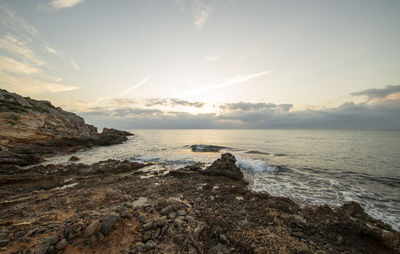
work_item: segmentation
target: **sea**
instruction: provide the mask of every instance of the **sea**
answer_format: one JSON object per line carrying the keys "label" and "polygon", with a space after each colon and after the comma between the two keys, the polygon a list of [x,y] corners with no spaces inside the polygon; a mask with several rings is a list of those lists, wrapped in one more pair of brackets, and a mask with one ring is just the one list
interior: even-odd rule
{"label": "sea", "polygon": [[[156,163],[168,170],[172,170],[198,162],[211,163],[223,153],[229,152],[236,156],[237,163],[250,183],[249,188],[256,192],[267,192],[272,195],[288,197],[301,205],[321,205],[326,204],[334,208],[350,201],[357,201],[368,214],[390,225],[396,230],[400,231],[400,130],[223,130],[209,129],[178,130],[177,129],[127,130],[134,134],[123,144],[105,147],[99,147],[74,154],[80,158],[79,162],[89,164],[108,159],[126,160]],[[43,164],[56,163],[67,163],[71,155],[50,158]]]}

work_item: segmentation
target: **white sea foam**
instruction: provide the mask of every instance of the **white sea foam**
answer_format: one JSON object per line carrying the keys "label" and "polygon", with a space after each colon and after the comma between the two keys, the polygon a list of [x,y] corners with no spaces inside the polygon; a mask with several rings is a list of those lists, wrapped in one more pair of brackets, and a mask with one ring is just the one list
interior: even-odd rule
{"label": "white sea foam", "polygon": [[258,173],[263,172],[277,172],[278,170],[278,168],[273,166],[268,165],[265,161],[259,160],[244,159],[238,156],[236,156],[237,161],[236,162],[236,166],[242,169],[242,170],[254,172]]}

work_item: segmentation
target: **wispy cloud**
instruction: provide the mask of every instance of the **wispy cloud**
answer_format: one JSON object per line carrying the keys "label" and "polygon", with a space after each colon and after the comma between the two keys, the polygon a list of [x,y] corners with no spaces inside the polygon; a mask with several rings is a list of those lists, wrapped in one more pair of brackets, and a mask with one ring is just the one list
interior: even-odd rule
{"label": "wispy cloud", "polygon": [[19,74],[23,74],[28,75],[38,73],[39,71],[38,69],[34,67],[24,63],[20,62],[8,57],[0,56],[0,73],[6,73],[4,72]]}
{"label": "wispy cloud", "polygon": [[15,36],[11,34],[7,33],[0,40],[0,50],[10,53],[15,56],[24,60],[40,66],[45,64],[45,61],[44,61],[38,56],[28,47],[26,42],[22,41]]}
{"label": "wispy cloud", "polygon": [[12,91],[18,92],[23,94],[32,95],[43,93],[55,93],[74,90],[80,88],[76,86],[61,84],[62,78],[52,76],[54,75],[48,69],[49,64],[42,58],[50,55],[54,55],[58,57],[49,59],[61,60],[70,64],[78,71],[80,67],[72,60],[67,58],[44,38],[37,29],[21,18],[11,9],[4,3],[0,3],[0,30],[4,32],[0,40],[0,82],[2,87]]}
{"label": "wispy cloud", "polygon": [[195,6],[193,11],[194,15],[194,22],[197,28],[197,29],[201,29],[204,25],[212,12],[213,12],[214,8],[214,2],[208,3],[204,2],[206,1],[199,0],[195,0],[194,2],[194,6]]}
{"label": "wispy cloud", "polygon": [[124,96],[126,95],[135,89],[136,89],[145,84],[150,78],[150,76],[147,76],[145,79],[134,85],[125,91],[120,94],[120,96]]}
{"label": "wispy cloud", "polygon": [[200,94],[214,90],[231,86],[243,83],[251,80],[265,75],[270,73],[273,71],[266,71],[258,73],[245,75],[238,76],[225,80],[220,83],[217,84],[207,85],[190,90],[186,92],[185,97],[187,96],[191,96]]}
{"label": "wispy cloud", "polygon": [[56,9],[66,8],[70,8],[84,1],[82,0],[52,0],[49,5]]}
{"label": "wispy cloud", "polygon": [[[72,65],[76,70],[76,63],[68,57],[67,57],[59,50],[57,50],[55,46],[51,45],[37,29],[26,21],[18,16],[18,15],[5,4],[0,4],[0,14],[3,16],[1,20],[1,25],[7,32],[8,39],[6,36],[5,39],[8,40],[14,40],[19,43],[19,46],[23,45],[26,52],[27,44],[34,44],[39,47],[43,49],[48,53],[57,56],[62,60]],[[14,46],[13,50],[17,50]],[[20,48],[20,52],[22,52]]]}
{"label": "wispy cloud", "polygon": [[76,86],[65,85],[51,82],[43,81],[27,76],[18,77],[4,73],[0,73],[0,83],[5,84],[4,87],[2,84],[2,87],[17,93],[33,95],[47,93],[54,93],[70,91],[75,90],[80,88]]}
{"label": "wispy cloud", "polygon": [[223,5],[223,9],[224,8],[228,7],[233,4],[236,0],[227,0],[227,2]]}

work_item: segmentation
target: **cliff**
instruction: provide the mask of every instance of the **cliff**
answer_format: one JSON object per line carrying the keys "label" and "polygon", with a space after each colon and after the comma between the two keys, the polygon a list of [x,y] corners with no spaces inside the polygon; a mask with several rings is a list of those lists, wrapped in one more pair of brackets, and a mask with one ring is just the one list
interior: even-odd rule
{"label": "cliff", "polygon": [[0,170],[14,170],[21,166],[37,163],[43,161],[46,156],[53,156],[61,154],[70,153],[95,146],[102,146],[119,144],[127,140],[127,136],[132,135],[128,132],[104,128],[103,133],[98,133],[97,128],[92,125],[86,124],[83,118],[73,113],[64,111],[59,107],[54,107],[50,102],[37,100],[26,97],[0,89]]}
{"label": "cliff", "polygon": [[5,90],[0,89],[0,149],[7,150],[8,146],[20,143],[30,143],[46,139],[53,139],[58,137],[75,136],[88,136],[97,134],[97,128],[91,125],[86,124],[83,118],[73,113],[64,111],[59,107],[54,107],[50,102],[46,101],[35,100],[28,97],[23,97],[17,94],[8,92]]}

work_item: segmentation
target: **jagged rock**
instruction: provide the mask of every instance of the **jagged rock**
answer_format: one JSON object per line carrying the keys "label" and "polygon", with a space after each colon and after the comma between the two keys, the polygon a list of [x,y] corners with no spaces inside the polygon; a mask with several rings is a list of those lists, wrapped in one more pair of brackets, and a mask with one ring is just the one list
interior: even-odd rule
{"label": "jagged rock", "polygon": [[112,135],[130,136],[134,135],[133,134],[129,132],[115,129],[111,128],[112,129],[107,128],[103,128],[103,132],[102,132],[103,134]]}
{"label": "jagged rock", "polygon": [[236,165],[236,159],[233,155],[229,153],[224,153],[226,154],[222,154],[220,158],[213,162],[212,165],[205,169],[203,173],[207,175],[220,176],[224,176],[231,179],[236,180],[243,180],[244,177],[242,172],[240,170]]}

